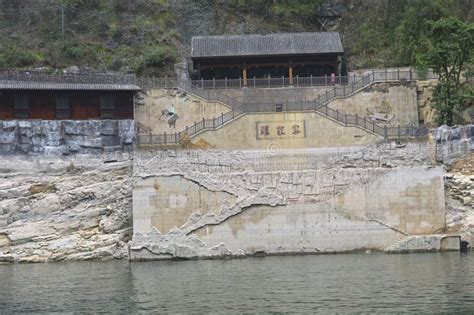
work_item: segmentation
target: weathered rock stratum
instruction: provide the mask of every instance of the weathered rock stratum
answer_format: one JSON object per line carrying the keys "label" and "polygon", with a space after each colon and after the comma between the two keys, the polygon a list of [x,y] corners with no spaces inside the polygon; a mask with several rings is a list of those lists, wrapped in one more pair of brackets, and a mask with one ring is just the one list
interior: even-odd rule
{"label": "weathered rock stratum", "polygon": [[89,260],[122,259],[128,257],[127,243],[131,234],[132,219],[131,198],[131,177],[132,167],[131,156],[119,154],[114,156],[98,155],[77,155],[63,158],[17,156],[4,157],[0,167],[0,262],[44,262],[70,260]]}

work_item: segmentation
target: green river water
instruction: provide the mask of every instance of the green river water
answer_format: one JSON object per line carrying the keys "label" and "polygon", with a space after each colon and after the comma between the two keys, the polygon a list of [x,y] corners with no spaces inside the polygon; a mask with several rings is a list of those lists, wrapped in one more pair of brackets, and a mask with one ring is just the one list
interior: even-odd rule
{"label": "green river water", "polygon": [[270,257],[226,260],[175,261],[159,262],[131,263],[124,261],[0,265],[0,313],[26,312],[125,313],[322,313],[470,313],[474,313],[474,253],[445,253],[413,254],[392,255],[386,254],[354,254]]}

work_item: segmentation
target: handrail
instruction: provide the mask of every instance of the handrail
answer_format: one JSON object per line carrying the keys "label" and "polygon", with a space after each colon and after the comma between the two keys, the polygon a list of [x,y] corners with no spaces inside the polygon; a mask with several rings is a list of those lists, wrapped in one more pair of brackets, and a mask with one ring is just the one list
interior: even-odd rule
{"label": "handrail", "polygon": [[[244,87],[243,79],[201,80],[181,80],[177,78],[158,77],[137,77],[133,74],[116,74],[92,73],[70,73],[52,74],[39,71],[0,71],[0,81],[19,82],[36,82],[59,83],[86,84],[129,84],[137,85],[143,89],[166,88],[180,88],[193,91],[239,89]],[[321,86],[332,87],[355,84],[360,83],[366,75],[358,75],[354,74],[349,76],[341,76],[299,77],[297,76],[291,80],[287,77],[275,78],[248,78],[246,88],[270,88],[293,87],[317,87]],[[412,70],[388,69],[382,70],[374,70],[370,73],[374,80],[390,81],[391,80],[402,80],[436,79],[439,77],[431,71],[424,73],[416,72]]]}
{"label": "handrail", "polygon": [[[365,75],[354,78],[350,85],[342,86],[335,86],[312,101],[289,102],[278,104],[278,111],[314,111],[345,126],[354,126],[383,137],[386,139],[391,138],[420,137],[428,135],[428,129],[423,127],[409,126],[389,127],[379,125],[365,117],[360,117],[356,114],[339,113],[339,111],[331,108],[327,105],[336,98],[346,98],[374,83],[383,82],[409,80],[415,80],[419,77],[411,71],[405,73],[397,70],[396,75],[388,71],[380,72],[373,71]],[[244,104],[234,98],[229,97],[226,93],[218,92],[213,95],[216,99],[208,101],[220,101],[232,107],[230,111],[220,116],[209,119],[204,118],[190,127],[186,127],[185,130],[173,134],[143,135],[138,135],[138,144],[177,144],[184,135],[191,137],[204,130],[214,130],[242,115],[247,113],[258,112],[273,112],[277,111],[276,107],[274,103],[266,103]],[[202,94],[193,90],[192,92],[202,97]]]}
{"label": "handrail", "polygon": [[[137,85],[145,89],[150,88],[181,88],[194,91],[201,90],[224,90],[248,88],[272,88],[295,87],[316,87],[350,85],[361,81],[367,74],[354,74],[347,76],[315,76],[303,77],[295,76],[292,81],[287,77],[282,77],[252,78],[246,79],[247,85],[244,84],[244,79],[218,79],[206,80],[202,79],[198,80],[189,80],[191,79],[182,80],[175,78],[164,77],[160,78],[155,77],[149,78],[137,78]],[[413,69],[406,70],[394,69],[384,69],[378,70],[367,71],[376,79],[386,81],[393,81],[402,79],[408,81],[426,79],[437,79],[439,76],[430,70],[425,72],[412,71]]]}

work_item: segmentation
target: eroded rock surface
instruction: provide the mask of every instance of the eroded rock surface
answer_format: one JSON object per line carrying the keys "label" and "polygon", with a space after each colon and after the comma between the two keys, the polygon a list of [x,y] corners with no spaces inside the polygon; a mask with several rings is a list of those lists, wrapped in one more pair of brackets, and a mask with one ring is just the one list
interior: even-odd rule
{"label": "eroded rock surface", "polygon": [[135,135],[133,120],[6,120],[0,122],[0,154],[34,154],[43,153],[53,155],[84,154],[100,154],[105,152],[122,151],[128,152],[131,151]]}
{"label": "eroded rock surface", "polygon": [[424,142],[398,143],[392,142],[367,147],[285,150],[278,152],[256,151],[221,151],[217,150],[197,151],[136,151],[134,164],[134,236],[130,249],[131,259],[137,260],[178,258],[183,259],[224,257],[246,255],[296,253],[341,252],[368,249],[380,250],[408,235],[432,234],[445,229],[444,193],[441,167],[434,160],[434,145]]}
{"label": "eroded rock surface", "polygon": [[446,197],[447,207],[447,224],[450,231],[461,235],[462,239],[470,243],[471,247],[474,246],[474,152],[449,165],[447,169],[449,173],[445,174]]}
{"label": "eroded rock surface", "polygon": [[119,154],[111,156],[101,155],[78,155],[66,158],[15,156],[3,157],[0,173],[0,262],[37,262],[71,260],[108,259],[120,259],[128,257],[128,242],[131,235],[132,217],[131,186],[132,156]]}

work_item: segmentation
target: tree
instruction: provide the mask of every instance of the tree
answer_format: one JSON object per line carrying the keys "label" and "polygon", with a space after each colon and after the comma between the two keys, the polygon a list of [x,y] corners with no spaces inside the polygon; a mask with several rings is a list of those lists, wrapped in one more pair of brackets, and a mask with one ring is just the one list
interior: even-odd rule
{"label": "tree", "polygon": [[424,37],[430,29],[428,21],[435,21],[443,17],[448,16],[448,12],[444,7],[442,2],[430,0],[416,0],[411,2],[401,16],[402,18],[399,25],[395,31],[396,53],[399,65],[415,65],[416,61],[416,55],[425,48],[420,43],[420,39]]}
{"label": "tree", "polygon": [[468,64],[474,62],[474,23],[465,23],[456,18],[451,16],[438,19],[437,21],[428,21],[428,30],[425,39],[423,40],[425,49],[417,52],[416,58],[418,67],[422,69],[430,68],[439,75],[439,81],[433,93],[433,107],[437,110],[438,123],[452,125],[459,122],[460,118],[460,114],[467,97],[469,98],[470,93],[466,94],[462,76],[467,69]]}

